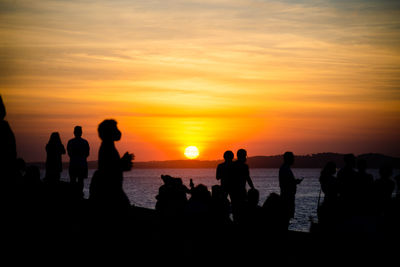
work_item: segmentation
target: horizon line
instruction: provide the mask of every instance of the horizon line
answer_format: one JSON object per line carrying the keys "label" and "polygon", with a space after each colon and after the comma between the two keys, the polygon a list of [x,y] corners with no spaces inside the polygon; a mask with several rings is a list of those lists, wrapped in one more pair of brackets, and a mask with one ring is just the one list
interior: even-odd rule
{"label": "horizon line", "polygon": [[[396,158],[400,159],[400,157],[398,156],[391,156],[386,154],[375,152],[362,153],[358,154],[352,153],[327,152],[317,152],[319,153],[301,154],[295,154],[295,157],[300,157],[317,155],[324,154],[336,154],[338,155],[353,154],[357,157],[361,155],[368,155],[372,154],[385,156],[387,157]],[[205,162],[208,161],[222,161],[225,159],[222,158],[218,159],[180,159],[158,160],[136,161],[133,162],[136,163],[143,163],[160,162],[181,161],[186,161],[190,162],[201,161]],[[261,155],[249,156],[246,158],[265,157],[274,157],[283,156],[283,152],[282,154],[266,155]],[[30,164],[35,163],[44,163],[47,161],[43,160],[45,161],[27,161],[26,163]],[[89,160],[86,162],[96,162],[99,160]],[[62,161],[62,163],[69,163],[69,159],[68,161]]]}

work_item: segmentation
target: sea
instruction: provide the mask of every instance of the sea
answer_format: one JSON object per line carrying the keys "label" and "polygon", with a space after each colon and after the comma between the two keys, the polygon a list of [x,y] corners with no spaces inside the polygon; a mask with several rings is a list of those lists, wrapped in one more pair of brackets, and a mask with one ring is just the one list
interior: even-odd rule
{"label": "sea", "polygon": [[[195,168],[175,169],[171,168],[165,169],[134,169],[124,173],[124,190],[133,205],[146,208],[154,209],[159,188],[163,183],[161,179],[161,175],[168,175],[182,178],[184,184],[189,187],[189,182],[192,178],[195,185],[200,184],[207,186],[210,191],[212,186],[220,183],[216,179],[216,170],[212,168]],[[317,211],[318,203],[322,201],[324,196],[320,190],[319,177],[321,169],[315,169],[293,168],[292,170],[296,178],[305,178],[297,188],[295,216],[291,221],[289,227],[290,230],[305,232],[309,231],[311,220],[317,223]],[[274,192],[279,193],[279,186],[278,177],[279,169],[269,168],[256,168],[250,170],[250,175],[255,186],[259,190],[260,196],[260,200],[259,204],[262,205],[270,193]],[[89,178],[85,179],[84,192],[86,199],[89,195],[89,187],[92,176],[95,170],[91,169],[89,172]],[[64,170],[61,175],[61,180],[69,181],[68,175],[68,171]],[[369,172],[377,179],[379,175],[378,169],[370,169]],[[41,171],[42,175],[44,175],[44,170]],[[397,170],[395,174],[397,175],[399,171]]]}

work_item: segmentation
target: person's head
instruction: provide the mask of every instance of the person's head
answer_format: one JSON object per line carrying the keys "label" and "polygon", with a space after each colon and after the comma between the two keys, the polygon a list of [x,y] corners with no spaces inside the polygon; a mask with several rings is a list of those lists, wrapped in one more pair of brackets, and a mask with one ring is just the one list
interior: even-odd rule
{"label": "person's head", "polygon": [[280,195],[274,192],[273,192],[271,193],[270,193],[266,200],[264,202],[262,206],[262,207],[264,210],[264,211],[273,213],[278,211],[281,210],[282,210],[284,204]]}
{"label": "person's head", "polygon": [[52,134],[51,132],[50,138],[48,143],[51,144],[61,143],[61,139],[59,133],[57,132],[53,132]]}
{"label": "person's head", "polygon": [[173,178],[169,175],[161,175],[161,179],[163,180],[164,184],[170,184],[172,182]]}
{"label": "person's head", "polygon": [[253,205],[251,206],[258,205],[259,201],[259,191],[257,189],[253,188],[252,188],[248,190],[248,200],[249,204]]}
{"label": "person's head", "polygon": [[78,138],[82,136],[82,127],[80,126],[75,126],[74,129],[74,136]]}
{"label": "person's head", "polygon": [[117,127],[117,123],[115,120],[111,119],[107,119],[105,120],[99,124],[98,129],[98,134],[102,141],[119,141],[121,137],[121,133]]}
{"label": "person's head", "polygon": [[229,151],[225,151],[223,156],[225,160],[225,161],[230,162],[232,161],[234,157],[234,153],[232,151],[228,150]]}
{"label": "person's head", "polygon": [[239,149],[237,152],[237,160],[240,161],[245,162],[247,158],[247,151],[244,149]]}
{"label": "person's head", "polygon": [[207,201],[211,198],[211,194],[208,190],[207,186],[203,184],[198,184],[197,187],[196,185],[192,191],[192,196],[191,198],[195,200],[206,201]]}
{"label": "person's head", "polygon": [[325,174],[330,175],[334,175],[336,172],[336,163],[332,161],[328,162],[327,162],[322,172]]}
{"label": "person's head", "polygon": [[285,163],[289,165],[292,165],[294,162],[294,156],[293,152],[288,151],[286,152],[285,152],[283,156],[284,162]]}
{"label": "person's head", "polygon": [[355,154],[345,154],[344,157],[344,162],[346,166],[354,168],[356,164],[356,159],[354,155]]}

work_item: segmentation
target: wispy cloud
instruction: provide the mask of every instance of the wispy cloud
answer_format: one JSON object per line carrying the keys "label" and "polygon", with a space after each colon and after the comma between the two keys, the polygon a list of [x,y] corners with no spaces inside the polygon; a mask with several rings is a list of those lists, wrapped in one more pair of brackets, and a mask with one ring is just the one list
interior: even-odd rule
{"label": "wispy cloud", "polygon": [[[400,4],[396,1],[332,1],[315,0],[293,1],[228,0],[212,1],[179,0],[165,1],[49,1],[5,1],[0,1],[0,84],[2,93],[10,102],[9,109],[19,114],[14,123],[32,113],[44,115],[48,106],[63,119],[67,116],[66,108],[74,103],[83,108],[86,102],[88,118],[105,116],[111,113],[125,117],[134,116],[152,118],[170,116],[173,121],[181,114],[214,119],[220,114],[221,121],[232,116],[245,117],[260,125],[259,136],[280,136],[282,127],[270,117],[288,118],[288,114],[294,118],[298,133],[307,128],[316,114],[329,117],[333,111],[337,114],[328,125],[332,129],[348,127],[363,129],[368,125],[384,126],[390,136],[398,129],[389,126],[399,123],[398,117],[384,114],[400,114]],[[326,130],[321,127],[314,133],[322,138]],[[138,119],[138,128],[146,128],[147,124]],[[38,108],[35,101],[30,102],[25,99],[35,99],[43,104]],[[164,124],[158,122],[157,132],[163,131]],[[371,120],[360,119],[360,116],[375,118]],[[354,110],[362,110],[365,114],[361,115]]]}

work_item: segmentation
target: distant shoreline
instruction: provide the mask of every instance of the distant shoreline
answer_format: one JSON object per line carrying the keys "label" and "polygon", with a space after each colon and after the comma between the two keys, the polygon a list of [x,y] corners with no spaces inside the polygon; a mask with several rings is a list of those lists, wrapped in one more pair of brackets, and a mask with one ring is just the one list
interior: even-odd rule
{"label": "distant shoreline", "polygon": [[[165,161],[156,161],[134,162],[133,167],[137,169],[153,169],[182,168],[182,169],[189,168],[214,168],[224,160],[167,160]],[[339,168],[343,166],[343,158],[344,154],[336,153],[317,153],[319,154],[303,155],[296,155],[295,163],[293,168],[321,168],[329,161],[335,162]],[[357,156],[358,159],[366,159],[368,168],[378,168],[385,163],[391,164],[396,169],[400,169],[400,158],[388,156],[382,154],[373,153],[363,154]],[[271,156],[259,156],[249,157],[247,161],[250,168],[279,168],[282,163],[282,155],[275,155]],[[41,168],[45,168],[45,162],[28,162],[27,165],[35,165]],[[97,161],[89,161],[88,164],[89,169],[97,169]],[[63,162],[63,168],[68,168],[69,162]]]}

